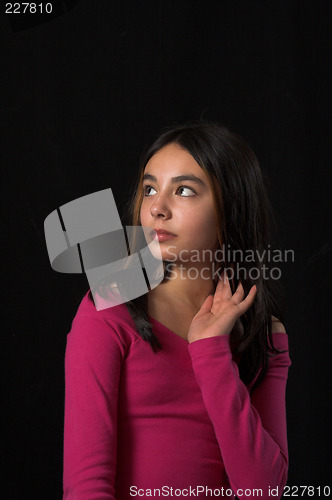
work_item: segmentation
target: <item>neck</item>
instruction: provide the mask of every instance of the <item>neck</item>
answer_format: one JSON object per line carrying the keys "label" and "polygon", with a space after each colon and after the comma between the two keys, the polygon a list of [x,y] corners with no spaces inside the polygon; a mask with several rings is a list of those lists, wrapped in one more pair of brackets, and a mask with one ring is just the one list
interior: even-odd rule
{"label": "neck", "polygon": [[169,268],[169,277],[161,284],[149,292],[149,303],[176,304],[185,306],[197,312],[205,299],[209,294],[213,294],[215,290],[215,276],[212,274],[217,272],[211,265],[192,265],[188,266],[173,264]]}

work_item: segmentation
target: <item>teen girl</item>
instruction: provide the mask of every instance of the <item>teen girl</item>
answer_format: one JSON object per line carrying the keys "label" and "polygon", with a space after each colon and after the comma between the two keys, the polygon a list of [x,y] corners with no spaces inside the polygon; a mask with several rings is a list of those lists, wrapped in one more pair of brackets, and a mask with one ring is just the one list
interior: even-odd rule
{"label": "teen girl", "polygon": [[[144,155],[136,194],[132,204],[132,225],[141,225],[156,230],[166,274],[162,283],[145,295],[126,303],[97,312],[90,291],[81,302],[68,336],[65,363],[66,379],[64,448],[64,500],[101,500],[161,497],[165,496],[215,498],[280,498],[287,478],[288,462],[285,405],[285,389],[289,365],[288,343],[278,302],[276,280],[262,271],[270,266],[262,257],[269,244],[269,205],[260,169],[254,153],[239,136],[216,124],[207,123],[177,126],[163,133]],[[249,249],[257,258],[243,259]],[[223,255],[224,260],[205,257]]]}

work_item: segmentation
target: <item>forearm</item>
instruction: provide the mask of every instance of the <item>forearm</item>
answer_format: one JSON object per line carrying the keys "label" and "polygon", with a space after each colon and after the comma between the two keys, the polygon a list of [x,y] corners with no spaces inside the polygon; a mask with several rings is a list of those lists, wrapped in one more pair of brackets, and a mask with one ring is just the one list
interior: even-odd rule
{"label": "forearm", "polygon": [[64,459],[63,488],[64,492],[63,500],[115,500],[115,487],[117,435],[117,410],[118,388],[122,356],[121,348],[111,330],[94,318],[86,316],[75,317],[72,330],[68,336],[65,363],[66,384],[65,393]]}
{"label": "forearm", "polygon": [[[269,498],[269,489],[278,487],[280,496],[287,479],[288,459],[287,444],[284,421],[277,422],[267,418],[264,426],[264,415],[260,415],[251,400],[248,390],[240,379],[237,365],[232,359],[229,343],[229,335],[200,340],[189,345],[189,349],[192,359],[194,371],[201,390],[205,406],[213,424],[228,477],[235,494],[238,489],[253,491],[255,488],[263,491],[261,498]],[[284,396],[287,372],[287,366],[278,372],[277,388],[273,383],[265,388],[266,392],[270,392],[276,389],[278,401],[274,401],[274,404],[284,405]],[[279,416],[285,412],[279,410]]]}

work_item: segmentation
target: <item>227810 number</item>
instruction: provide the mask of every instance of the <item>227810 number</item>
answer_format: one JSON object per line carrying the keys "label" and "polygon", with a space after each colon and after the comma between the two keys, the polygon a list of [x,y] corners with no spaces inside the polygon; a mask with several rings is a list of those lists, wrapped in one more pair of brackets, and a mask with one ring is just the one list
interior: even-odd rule
{"label": "227810 number", "polygon": [[306,494],[308,497],[319,496],[323,496],[325,497],[330,496],[331,490],[329,486],[320,487],[320,486],[316,487],[312,486],[285,486],[283,492],[283,496],[286,497],[290,496],[293,497],[302,497]]}
{"label": "227810 number", "polygon": [[23,2],[21,3],[15,2],[17,3],[5,3],[5,13],[8,14],[25,14],[23,13],[38,14],[46,13],[48,14],[52,13],[53,8],[52,3],[49,2],[45,4],[41,3],[37,4],[38,3],[27,3]]}

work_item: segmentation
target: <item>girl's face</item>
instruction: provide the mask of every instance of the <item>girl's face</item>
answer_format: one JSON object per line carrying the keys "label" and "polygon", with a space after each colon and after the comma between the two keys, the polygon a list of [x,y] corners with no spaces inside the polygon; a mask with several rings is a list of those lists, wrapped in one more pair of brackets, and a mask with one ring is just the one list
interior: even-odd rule
{"label": "girl's face", "polygon": [[176,144],[171,143],[160,150],[150,159],[145,168],[143,180],[143,191],[144,195],[140,212],[141,224],[155,230],[161,249],[162,259],[185,264],[191,257],[193,264],[199,265],[196,257],[202,255],[202,250],[209,250],[214,251],[218,248],[217,227],[217,222],[212,191],[206,174],[189,153]]}

